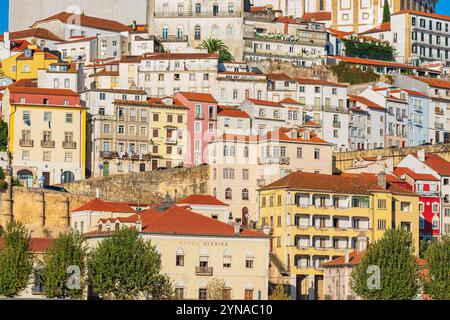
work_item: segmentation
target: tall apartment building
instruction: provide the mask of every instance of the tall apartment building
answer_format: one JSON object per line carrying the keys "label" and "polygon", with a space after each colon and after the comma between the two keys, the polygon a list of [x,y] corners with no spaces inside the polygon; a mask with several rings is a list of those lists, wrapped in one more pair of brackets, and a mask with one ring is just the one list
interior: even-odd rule
{"label": "tall apartment building", "polygon": [[419,199],[418,195],[401,187],[395,183],[396,179],[382,173],[377,176],[372,174],[344,174],[339,176],[307,173],[303,172],[295,172],[259,190],[260,225],[271,227],[272,259],[274,268],[270,278],[271,283],[289,283],[292,289],[291,294],[298,299],[308,300],[323,299],[323,284],[324,278],[322,264],[345,254],[346,250],[358,248],[363,243],[371,243],[379,239],[388,228],[403,228],[412,232],[416,254],[418,254],[419,242]]}
{"label": "tall apartment building", "polygon": [[297,170],[327,174],[332,174],[332,146],[306,129],[300,129],[278,128],[261,136],[251,135],[227,134],[219,136],[209,144],[210,163],[210,193],[220,200],[230,205],[231,212],[234,219],[240,219],[244,225],[258,221],[258,210],[257,189],[262,187]]}
{"label": "tall apartment building", "polygon": [[162,98],[168,96],[172,96],[177,92],[189,92],[212,93],[212,89],[216,87],[216,81],[218,70],[218,54],[198,53],[172,53],[148,53],[141,56],[122,56],[119,67],[120,77],[120,88],[127,89],[139,88],[146,91],[149,96]]}
{"label": "tall apartment building", "polygon": [[229,47],[231,53],[237,59],[242,59],[243,54],[242,49],[242,40],[238,40],[243,38],[244,0],[234,0],[223,2],[212,0],[197,1],[195,0],[185,0],[176,2],[172,1],[163,1],[149,0],[149,15],[148,19],[149,29],[156,35],[163,39],[174,38],[183,39],[188,43],[190,47],[198,47],[203,40],[210,38],[217,38],[223,40],[225,44]]}
{"label": "tall apartment building", "polygon": [[20,86],[25,82],[22,81],[8,87],[4,96],[5,119],[10,129],[8,148],[12,155],[13,176],[29,187],[58,184],[83,179],[85,175],[86,149],[86,126],[87,108],[82,105],[78,94],[68,89],[54,89],[38,88],[36,82]]}
{"label": "tall apartment building", "polygon": [[445,15],[409,10],[403,10],[392,15],[391,22],[392,44],[396,50],[397,54],[397,59],[399,62],[410,63],[416,65],[421,65],[425,63],[439,61],[450,62],[449,31],[450,17]]}

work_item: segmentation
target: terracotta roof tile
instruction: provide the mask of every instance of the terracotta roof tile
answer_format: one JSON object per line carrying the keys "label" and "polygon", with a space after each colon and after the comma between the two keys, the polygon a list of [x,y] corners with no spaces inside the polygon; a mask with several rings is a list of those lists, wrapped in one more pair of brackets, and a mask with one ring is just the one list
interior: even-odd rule
{"label": "terracotta roof tile", "polygon": [[410,77],[412,78],[425,83],[429,85],[431,87],[441,88],[446,89],[450,89],[450,81],[446,80],[433,78],[429,78],[412,76]]}
{"label": "terracotta roof tile", "polygon": [[89,211],[106,212],[129,213],[133,213],[137,212],[127,203],[113,202],[106,201],[97,198],[72,211],[73,212]]}
{"label": "terracotta roof tile", "polygon": [[21,31],[11,32],[10,35],[10,40],[16,40],[23,39],[31,37],[39,38],[49,40],[57,41],[61,41],[62,39],[53,33],[46,29],[42,28],[31,28],[33,29],[19,30]]}
{"label": "terracotta roof tile", "polygon": [[281,105],[277,102],[263,100],[253,99],[248,99],[248,100],[257,105],[271,106],[274,107],[281,107]]}
{"label": "terracotta roof tile", "polygon": [[60,12],[60,13],[39,21],[34,24],[35,25],[42,22],[45,22],[54,20],[58,20],[64,23],[69,23],[74,24],[74,22],[78,23],[82,26],[111,31],[122,32],[131,31],[131,28],[120,23],[116,21],[94,17],[83,14],[78,14],[66,12]]}
{"label": "terracotta roof tile", "polygon": [[[440,175],[443,176],[450,176],[450,162],[446,160],[438,155],[430,153],[426,153],[425,156],[425,164],[432,168],[435,171]],[[417,153],[413,153],[414,156],[417,157]]]}
{"label": "terracotta roof tile", "polygon": [[218,59],[219,56],[218,53],[173,53],[167,52],[163,53],[159,52],[154,52],[156,53],[147,53],[141,56],[141,60],[179,60],[202,59]]}
{"label": "terracotta roof tile", "polygon": [[428,97],[429,96],[425,93],[415,90],[405,89],[400,89],[403,91],[409,94],[410,95],[420,96],[424,97]]}
{"label": "terracotta roof tile", "polygon": [[289,76],[285,74],[266,74],[266,76],[268,80],[279,81],[294,81],[294,79]]}
{"label": "terracotta roof tile", "polygon": [[376,66],[391,67],[395,68],[410,69],[427,70],[431,71],[431,70],[421,67],[406,64],[395,62],[379,60],[368,59],[351,57],[337,56],[329,56],[330,59],[340,60],[341,61],[350,63],[367,65]]}
{"label": "terracotta roof tile", "polygon": [[331,20],[331,12],[308,12],[310,13],[305,13],[302,18],[302,20],[309,21],[327,21]]}
{"label": "terracotta roof tile", "polygon": [[191,195],[187,197],[178,201],[177,200],[177,204],[184,205],[198,204],[199,205],[206,205],[225,206],[229,206],[229,205],[225,203],[210,195]]}
{"label": "terracotta roof tile", "polygon": [[219,112],[218,115],[220,117],[228,117],[245,118],[250,118],[250,117],[247,112],[239,110],[236,110],[229,109]]}
{"label": "terracotta roof tile", "polygon": [[286,98],[280,101],[280,103],[291,104],[301,105],[300,104],[300,103],[292,98],[288,97],[289,98]]}
{"label": "terracotta roof tile", "polygon": [[450,21],[450,16],[441,14],[431,13],[418,11],[412,10],[406,9],[408,10],[402,10],[392,14],[393,15],[410,14],[422,16],[431,18],[443,20]]}
{"label": "terracotta roof tile", "polygon": [[47,95],[66,96],[74,96],[79,97],[79,94],[71,90],[67,89],[55,89],[45,88],[29,87],[13,85],[8,87],[9,91],[16,94],[18,93],[27,94]]}
{"label": "terracotta roof tile", "polygon": [[407,175],[415,180],[435,181],[440,181],[439,179],[434,176],[430,174],[425,174],[417,173],[410,169],[411,168],[402,167],[398,167],[394,170],[395,176],[396,174],[399,178],[403,175]]}
{"label": "terracotta roof tile", "polygon": [[372,108],[382,110],[386,110],[383,106],[379,105],[372,101],[364,97],[353,95],[348,95],[349,100],[351,101],[355,101],[365,105],[370,108]]}
{"label": "terracotta roof tile", "polygon": [[333,260],[325,263],[320,266],[325,267],[330,267],[349,266],[358,265],[360,262],[365,253],[363,252],[362,252],[353,251],[349,253],[349,260],[347,263],[345,260],[345,256],[340,257]]}
{"label": "terracotta roof tile", "polygon": [[[52,244],[54,240],[53,238],[31,238],[31,240],[29,244],[29,250],[32,252],[44,252],[48,250]],[[5,245],[5,240],[4,238],[0,238],[0,249],[3,249]]]}
{"label": "terracotta roof tile", "polygon": [[390,22],[385,22],[378,26],[360,33],[361,35],[375,33],[391,31],[389,30],[391,29]]}
{"label": "terracotta roof tile", "polygon": [[184,92],[177,93],[185,97],[187,100],[200,102],[213,103],[213,104],[217,103],[216,99],[210,94],[204,93]]}

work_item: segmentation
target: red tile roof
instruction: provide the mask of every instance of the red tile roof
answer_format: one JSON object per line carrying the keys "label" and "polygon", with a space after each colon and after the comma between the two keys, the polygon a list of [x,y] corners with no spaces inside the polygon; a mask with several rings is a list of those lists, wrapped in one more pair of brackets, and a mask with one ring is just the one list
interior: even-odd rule
{"label": "red tile roof", "polygon": [[339,83],[332,82],[324,80],[315,79],[309,78],[295,78],[296,82],[300,84],[322,85],[327,86],[344,87],[348,87],[347,85]]}
{"label": "red tile roof", "polygon": [[382,110],[386,110],[383,106],[379,105],[372,101],[364,97],[353,95],[348,95],[349,100],[351,101],[355,101],[365,105],[370,108],[372,108]]}
{"label": "red tile roof", "polygon": [[411,168],[402,167],[398,167],[394,170],[395,176],[396,174],[399,178],[403,175],[407,175],[413,179],[416,180],[435,181],[439,181],[439,179],[434,176],[430,174],[425,174],[417,173],[410,169]]}
{"label": "red tile roof", "polygon": [[206,205],[225,206],[229,206],[229,205],[225,203],[210,195],[191,195],[187,197],[178,201],[177,200],[177,204],[184,205],[198,204],[199,205]]}
{"label": "red tile roof", "polygon": [[300,103],[292,98],[288,97],[280,101],[280,103],[289,104],[293,104],[300,105]]}
{"label": "red tile roof", "polygon": [[331,20],[331,12],[308,12],[310,13],[305,13],[302,18],[302,20],[311,21],[327,21]]}
{"label": "red tile roof", "polygon": [[392,14],[393,15],[410,14],[422,16],[431,18],[443,20],[450,21],[450,16],[446,15],[433,13],[423,12],[412,10],[406,9],[408,10],[402,10]]}
{"label": "red tile roof", "polygon": [[412,76],[410,77],[412,78],[425,83],[429,85],[431,87],[433,87],[445,89],[450,89],[450,81],[446,80],[433,78],[429,78]]}
{"label": "red tile roof", "polygon": [[319,124],[313,121],[309,120],[310,121],[307,121],[303,124],[306,126],[322,127],[319,125]]}
{"label": "red tile roof", "polygon": [[34,25],[44,22],[55,20],[58,20],[64,23],[68,23],[73,24],[78,23],[82,26],[94,28],[104,30],[120,32],[132,31],[130,27],[116,21],[94,17],[83,14],[78,14],[66,12],[61,12],[57,14],[43,20],[37,21]]}
{"label": "red tile roof", "polygon": [[[32,238],[29,244],[29,250],[32,252],[43,252],[47,251],[50,247],[54,240],[53,238]],[[0,249],[3,249],[5,245],[5,240],[4,238],[0,238]]]}
{"label": "red tile roof", "polygon": [[301,172],[295,172],[262,188],[261,190],[266,190],[288,188],[302,190],[313,190],[327,192],[351,194],[370,194],[370,191],[389,191],[397,194],[416,195],[416,194],[388,182],[387,189],[383,189],[378,185],[376,175],[370,174],[352,174],[330,175]]}
{"label": "red tile roof", "polygon": [[29,87],[13,85],[8,87],[8,88],[11,93],[20,94],[27,94],[46,95],[67,96],[74,96],[79,97],[79,94],[71,90],[67,89],[55,89],[45,88]]}
{"label": "red tile roof", "polygon": [[385,22],[378,26],[360,33],[360,35],[362,35],[374,33],[385,32],[390,31],[391,28],[390,23],[391,22]]}
{"label": "red tile roof", "polygon": [[400,89],[403,91],[409,94],[409,95],[413,95],[425,97],[427,97],[429,96],[425,93],[415,90],[405,89]]}
{"label": "red tile roof", "polygon": [[[42,28],[31,28],[33,29],[19,30],[21,31],[11,32],[10,35],[10,40],[18,40],[27,38],[32,37],[50,40],[57,41],[61,41],[62,39],[53,33],[46,29]],[[4,36],[0,34],[0,41],[4,41]]]}
{"label": "red tile roof", "polygon": [[263,100],[253,99],[248,99],[248,100],[257,105],[271,106],[274,107],[280,107],[280,104],[277,102]]}
{"label": "red tile roof", "polygon": [[[160,212],[152,209],[143,211],[128,218],[135,221],[140,217],[142,224],[142,234],[184,235],[201,236],[243,237],[246,238],[264,238],[268,237],[264,233],[245,229],[239,235],[235,235],[234,226],[202,215],[194,212],[188,207],[175,206],[163,212]],[[87,237],[107,235],[109,233],[101,232],[91,232],[86,235]]]}
{"label": "red tile roof", "polygon": [[[260,141],[271,140],[293,142],[300,142],[322,144],[329,144],[325,140],[321,139],[314,133],[310,133],[309,139],[302,138],[301,133],[303,133],[306,129],[279,128],[279,129],[269,132],[264,136],[260,138]],[[289,134],[294,131],[296,134],[294,138]]]}
{"label": "red tile roof", "polygon": [[204,93],[184,92],[180,92],[177,94],[184,96],[187,100],[200,102],[213,103],[213,104],[217,103],[217,100],[210,94]]}
{"label": "red tile roof", "polygon": [[104,212],[128,213],[135,213],[136,211],[132,208],[131,208],[129,204],[125,203],[117,202],[109,202],[97,198],[72,211],[73,212],[89,211]]}
{"label": "red tile roof", "polygon": [[223,117],[228,117],[245,118],[250,118],[250,117],[247,112],[240,110],[227,109],[218,113],[218,116]]}
{"label": "red tile roof", "polygon": [[[438,155],[430,153],[426,153],[425,156],[425,164],[432,168],[435,171],[440,175],[443,176],[450,176],[450,162],[444,159]],[[413,153],[414,156],[417,157],[417,153]]]}
{"label": "red tile roof", "polygon": [[322,264],[321,266],[324,267],[330,267],[349,266],[353,266],[358,265],[361,261],[361,260],[365,253],[363,252],[362,252],[353,251],[349,253],[349,260],[347,263],[345,260],[345,256],[340,257],[328,262]]}

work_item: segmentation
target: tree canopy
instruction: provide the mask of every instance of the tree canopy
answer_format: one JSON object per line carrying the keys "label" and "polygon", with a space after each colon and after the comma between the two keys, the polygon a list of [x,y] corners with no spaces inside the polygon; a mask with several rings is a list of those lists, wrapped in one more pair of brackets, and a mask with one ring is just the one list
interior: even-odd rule
{"label": "tree canopy", "polygon": [[441,240],[431,242],[428,247],[425,253],[426,262],[428,270],[428,274],[426,276],[424,281],[426,294],[427,292],[433,300],[450,300],[450,236],[443,236]]}
{"label": "tree canopy", "polygon": [[230,53],[229,49],[222,40],[217,39],[213,38],[209,38],[202,41],[200,48],[205,49],[210,53],[219,53],[219,60],[220,62],[229,61],[233,61],[235,60],[231,53]]}
{"label": "tree canopy", "polygon": [[360,263],[353,271],[351,277],[351,286],[353,291],[362,298],[370,300],[410,300],[416,297],[419,288],[418,273],[418,268],[416,258],[413,253],[414,251],[413,241],[411,233],[400,229],[386,231],[383,237],[376,242],[370,245]]}
{"label": "tree canopy", "polygon": [[386,0],[384,1],[383,16],[383,23],[390,22],[391,18],[391,16],[389,4],[388,0]]}

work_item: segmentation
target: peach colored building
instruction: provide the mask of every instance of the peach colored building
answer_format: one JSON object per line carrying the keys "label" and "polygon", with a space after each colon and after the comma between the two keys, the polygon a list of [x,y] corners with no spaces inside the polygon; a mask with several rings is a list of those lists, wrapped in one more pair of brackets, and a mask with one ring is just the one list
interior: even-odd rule
{"label": "peach colored building", "polygon": [[332,175],[332,145],[321,139],[307,129],[293,129],[281,128],[262,137],[239,135],[222,135],[210,143],[209,151],[211,174],[210,193],[230,206],[233,219],[239,219],[245,226],[249,223],[258,221],[257,189],[281,178],[295,171],[300,171]]}

